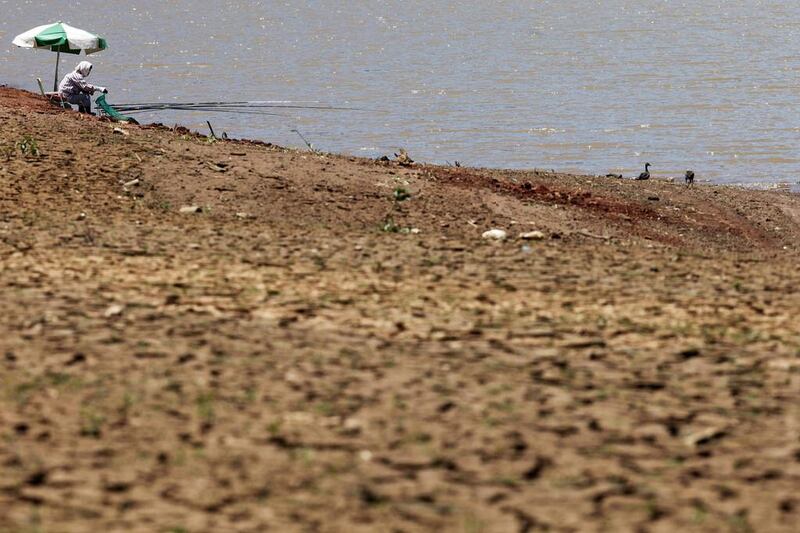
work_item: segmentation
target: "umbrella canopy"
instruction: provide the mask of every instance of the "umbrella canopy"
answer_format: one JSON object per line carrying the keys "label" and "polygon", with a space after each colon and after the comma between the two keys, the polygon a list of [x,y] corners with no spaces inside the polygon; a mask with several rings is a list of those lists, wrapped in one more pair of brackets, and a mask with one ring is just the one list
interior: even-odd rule
{"label": "umbrella canopy", "polygon": [[61,53],[78,54],[83,51],[88,55],[106,49],[108,44],[104,38],[81,29],[75,28],[59,21],[58,23],[39,26],[17,36],[13,41],[14,45],[25,48],[42,48],[57,52],[56,71],[53,91],[57,90],[58,76],[58,69]]}
{"label": "umbrella canopy", "polygon": [[82,50],[87,54],[98,52],[107,48],[107,43],[104,38],[86,31],[58,22],[37,27],[17,36],[13,41],[14,45],[25,48],[46,48],[52,51],[74,54],[79,54]]}

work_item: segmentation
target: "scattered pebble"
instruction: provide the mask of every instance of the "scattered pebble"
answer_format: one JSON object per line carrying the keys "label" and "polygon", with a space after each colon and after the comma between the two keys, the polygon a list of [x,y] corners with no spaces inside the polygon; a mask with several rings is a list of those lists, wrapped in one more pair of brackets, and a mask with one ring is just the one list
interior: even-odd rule
{"label": "scattered pebble", "polygon": [[113,133],[116,134],[126,136],[131,135],[127,131],[121,128],[117,127],[116,126],[113,130]]}
{"label": "scattered pebble", "polygon": [[535,231],[525,232],[520,234],[518,238],[525,240],[542,240],[546,237],[544,233],[540,231],[536,230]]}
{"label": "scattered pebble", "polygon": [[120,304],[112,304],[105,310],[104,315],[107,318],[120,315],[124,310],[124,306]]}
{"label": "scattered pebble", "polygon": [[180,214],[181,213],[202,213],[203,210],[201,206],[184,206],[179,209]]}
{"label": "scattered pebble", "polygon": [[371,461],[373,457],[373,453],[371,451],[367,450],[363,450],[359,452],[359,457],[363,462],[367,462]]}
{"label": "scattered pebble", "polygon": [[726,434],[725,428],[711,427],[693,433],[687,436],[684,441],[687,446],[694,447],[709,443],[722,437]]}
{"label": "scattered pebble", "polygon": [[355,434],[360,433],[364,425],[360,419],[352,417],[348,417],[343,423],[343,427],[347,432],[351,434]]}
{"label": "scattered pebble", "polygon": [[284,380],[288,383],[295,386],[302,384],[303,380],[300,374],[294,370],[289,369],[284,376]]}
{"label": "scattered pebble", "polygon": [[507,232],[503,230],[499,229],[492,229],[487,231],[482,234],[482,238],[484,239],[503,240],[507,238]]}

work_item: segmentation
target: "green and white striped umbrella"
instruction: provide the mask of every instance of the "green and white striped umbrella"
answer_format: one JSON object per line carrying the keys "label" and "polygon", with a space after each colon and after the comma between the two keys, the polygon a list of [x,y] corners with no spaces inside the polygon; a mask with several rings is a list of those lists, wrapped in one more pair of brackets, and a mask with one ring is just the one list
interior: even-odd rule
{"label": "green and white striped umbrella", "polygon": [[58,67],[61,53],[78,54],[83,50],[87,55],[107,49],[107,43],[104,38],[86,31],[58,22],[58,23],[39,26],[17,36],[13,41],[14,45],[25,48],[42,48],[57,52],[56,71],[54,90],[56,90],[58,79]]}

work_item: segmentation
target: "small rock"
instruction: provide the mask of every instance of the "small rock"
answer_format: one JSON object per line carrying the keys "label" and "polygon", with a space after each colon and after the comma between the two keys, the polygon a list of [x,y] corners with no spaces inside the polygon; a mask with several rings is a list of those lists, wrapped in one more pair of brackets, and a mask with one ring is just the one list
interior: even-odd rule
{"label": "small rock", "polygon": [[251,215],[245,212],[238,212],[234,215],[238,218],[241,219],[246,219],[251,218]]}
{"label": "small rock", "polygon": [[119,315],[123,312],[124,306],[120,304],[112,304],[105,310],[104,315],[107,319],[108,318]]}
{"label": "small rock", "polygon": [[140,185],[140,180],[137,178],[136,178],[125,183],[123,187],[127,188]]}
{"label": "small rock", "polygon": [[121,128],[117,127],[116,126],[113,130],[113,133],[116,134],[126,136],[130,135],[128,134],[130,133]]}
{"label": "small rock", "polygon": [[507,232],[503,230],[499,229],[492,229],[487,231],[482,234],[482,238],[484,239],[503,240],[507,238]]}
{"label": "small rock", "polygon": [[361,450],[359,453],[359,457],[363,462],[367,462],[371,461],[373,457],[373,453],[371,451],[367,450]]}
{"label": "small rock", "polygon": [[77,215],[76,220],[80,220],[79,221],[86,219],[86,213],[82,212]]}
{"label": "small rock", "polygon": [[709,443],[715,440],[722,438],[726,433],[725,428],[711,427],[706,429],[695,432],[687,436],[684,441],[687,446],[694,447]]}
{"label": "small rock", "polygon": [[546,237],[544,233],[540,231],[536,230],[534,231],[527,232],[519,234],[519,238],[525,240],[542,240]]}
{"label": "small rock", "polygon": [[411,234],[417,234],[421,233],[421,230],[418,228],[411,228],[410,231]]}
{"label": "small rock", "polygon": [[289,369],[284,376],[284,380],[291,385],[296,387],[302,384],[303,382],[302,376],[294,370]]}
{"label": "small rock", "polygon": [[202,213],[203,210],[201,206],[184,206],[179,209],[180,214],[181,213]]}
{"label": "small rock", "polygon": [[349,417],[344,421],[343,426],[344,429],[347,433],[352,435],[360,433],[362,431],[364,424],[359,418]]}
{"label": "small rock", "polygon": [[658,201],[660,200],[659,196],[653,195],[649,196],[648,195],[648,200],[651,201]]}
{"label": "small rock", "polygon": [[67,366],[71,366],[85,362],[87,359],[84,353],[78,352],[73,355],[65,364]]}

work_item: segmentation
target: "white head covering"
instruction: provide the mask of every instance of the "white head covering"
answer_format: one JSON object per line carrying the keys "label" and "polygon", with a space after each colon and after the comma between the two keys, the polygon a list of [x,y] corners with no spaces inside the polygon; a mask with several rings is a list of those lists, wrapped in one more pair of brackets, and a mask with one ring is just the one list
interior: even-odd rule
{"label": "white head covering", "polygon": [[92,68],[92,64],[87,61],[81,61],[77,66],[75,70],[77,72],[83,76],[86,77],[89,75]]}

